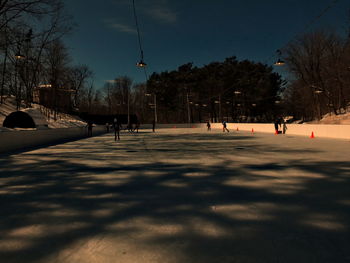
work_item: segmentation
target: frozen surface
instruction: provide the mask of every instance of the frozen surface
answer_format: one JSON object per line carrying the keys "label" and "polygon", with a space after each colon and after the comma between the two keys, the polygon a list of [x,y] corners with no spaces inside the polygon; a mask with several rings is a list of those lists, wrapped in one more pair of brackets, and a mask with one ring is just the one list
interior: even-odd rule
{"label": "frozen surface", "polygon": [[112,134],[100,136],[0,158],[0,256],[1,262],[100,263],[118,262],[129,263],[158,263],[249,262],[350,262],[350,182],[350,141],[340,140],[312,139],[301,137],[237,132],[223,133],[218,130],[209,133],[195,129],[165,129],[155,133],[145,131],[135,134],[122,133],[120,142],[115,142]]}

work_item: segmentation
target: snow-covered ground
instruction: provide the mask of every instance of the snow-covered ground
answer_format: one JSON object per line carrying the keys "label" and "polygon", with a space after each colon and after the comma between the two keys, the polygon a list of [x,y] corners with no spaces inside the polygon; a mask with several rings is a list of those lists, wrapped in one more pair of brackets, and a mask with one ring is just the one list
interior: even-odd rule
{"label": "snow-covered ground", "polygon": [[329,113],[325,115],[324,115],[322,119],[318,121],[313,121],[309,123],[316,124],[344,124],[342,125],[350,124],[350,111],[344,113],[336,115],[333,113]]}
{"label": "snow-covered ground", "polygon": [[[86,123],[78,117],[63,113],[59,113],[56,120],[55,120],[51,117],[52,118],[48,118],[44,113],[43,115],[46,119],[49,128],[64,128],[81,127],[86,126]],[[2,127],[2,124],[6,117],[7,116],[11,113],[15,111],[17,111],[16,106],[16,102],[14,97],[7,97],[6,96],[5,101],[1,106],[0,104],[0,129],[7,129]],[[32,107],[39,110],[43,112],[47,111],[48,110],[44,107],[40,105],[36,104],[32,104]],[[23,103],[21,106],[21,110],[25,109],[25,105]]]}

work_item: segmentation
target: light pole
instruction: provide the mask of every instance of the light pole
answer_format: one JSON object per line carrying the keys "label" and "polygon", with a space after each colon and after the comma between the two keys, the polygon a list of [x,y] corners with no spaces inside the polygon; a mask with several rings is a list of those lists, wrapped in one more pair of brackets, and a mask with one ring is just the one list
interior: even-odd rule
{"label": "light pole", "polygon": [[187,93],[187,107],[188,119],[188,123],[190,123],[190,108],[189,95],[187,90],[186,89]]}
{"label": "light pole", "polygon": [[[15,54],[15,82],[16,100],[16,109],[19,110],[21,105],[22,89],[22,84],[19,78],[19,88],[17,87],[18,75],[18,63],[26,58],[24,57],[26,56],[22,55],[18,50],[18,53]],[[18,49],[20,49],[19,47]]]}
{"label": "light pole", "polygon": [[[154,102],[155,103],[151,104],[148,105],[153,106],[154,110],[154,120],[156,124],[158,122],[157,117],[157,102],[156,93],[153,93],[153,95]],[[147,93],[144,95],[149,97],[152,96],[152,94],[148,93]]]}
{"label": "light pole", "polygon": [[128,121],[128,129],[130,126],[130,89],[128,86],[128,91],[127,106]]}

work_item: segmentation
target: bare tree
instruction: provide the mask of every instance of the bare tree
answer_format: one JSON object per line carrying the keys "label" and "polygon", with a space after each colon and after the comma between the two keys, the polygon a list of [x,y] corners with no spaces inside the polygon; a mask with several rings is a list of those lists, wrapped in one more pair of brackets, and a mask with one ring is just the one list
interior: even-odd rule
{"label": "bare tree", "polygon": [[50,96],[51,100],[49,104],[50,108],[54,111],[54,117],[56,120],[56,115],[60,107],[58,103],[59,101],[59,95],[63,91],[67,89],[64,85],[68,82],[67,79],[67,75],[70,59],[67,48],[64,45],[60,40],[56,40],[50,44],[46,50],[45,55],[46,58],[45,63],[45,68],[47,80],[50,85]]}
{"label": "bare tree", "polygon": [[293,85],[293,89],[299,88],[298,92],[303,98],[301,99],[310,98],[305,103],[305,109],[311,106],[313,113],[308,116],[320,118],[324,114],[331,111],[337,114],[341,108],[345,107],[348,100],[348,90],[346,82],[346,77],[349,73],[346,65],[349,59],[346,50],[347,45],[344,40],[333,32],[321,31],[306,34],[300,37],[288,45],[284,50],[288,68],[298,82],[298,85]]}
{"label": "bare tree", "polygon": [[78,107],[79,105],[79,95],[81,91],[85,86],[88,79],[92,77],[93,74],[89,67],[85,65],[78,65],[80,66],[75,66],[70,69],[69,70],[68,79],[69,77],[70,88],[73,90],[74,94],[74,99],[73,103],[74,107]]}
{"label": "bare tree", "polygon": [[[33,89],[38,85],[41,80],[39,74],[42,70],[42,56],[45,48],[53,41],[60,38],[65,34],[71,30],[71,19],[65,14],[63,5],[61,0],[38,0],[34,1],[24,0],[0,1],[1,38],[6,40],[2,42],[1,48],[4,52],[4,59],[1,84],[1,94],[4,95],[5,85],[5,81],[11,73],[7,70],[8,66],[8,62],[16,67],[20,64],[20,75],[16,70],[16,75],[19,75],[19,79],[13,78],[17,84],[24,86],[23,97],[28,107],[32,101]],[[22,92],[16,92],[17,101],[22,101]],[[17,62],[18,57],[25,58]],[[10,85],[14,86],[15,82]]]}

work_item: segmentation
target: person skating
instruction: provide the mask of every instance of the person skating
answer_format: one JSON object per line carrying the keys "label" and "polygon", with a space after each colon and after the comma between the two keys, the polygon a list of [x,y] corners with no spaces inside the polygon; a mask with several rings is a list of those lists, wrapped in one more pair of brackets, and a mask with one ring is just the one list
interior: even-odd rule
{"label": "person skating", "polygon": [[280,133],[279,129],[281,126],[280,118],[276,118],[274,122],[275,134],[279,134]]}
{"label": "person skating", "polygon": [[90,119],[87,123],[87,127],[88,135],[87,133],[88,137],[90,137],[92,136],[93,123]]}
{"label": "person skating", "polygon": [[120,133],[121,125],[116,118],[115,118],[113,122],[114,133],[115,137],[115,142],[117,139],[120,140]]}
{"label": "person skating", "polygon": [[137,134],[140,127],[140,122],[138,121],[137,120],[134,131],[136,130]]}
{"label": "person skating", "polygon": [[156,124],[155,120],[153,120],[152,125],[152,131],[155,132],[155,128]]}
{"label": "person skating", "polygon": [[211,125],[209,121],[207,121],[207,131],[211,131]]}
{"label": "person skating", "polygon": [[282,123],[282,133],[285,134],[288,128],[287,127],[286,122],[283,118],[281,119]]}
{"label": "person skating", "polygon": [[223,128],[223,132],[227,131],[228,133],[229,131],[227,127],[227,122],[225,121],[222,122]]}

